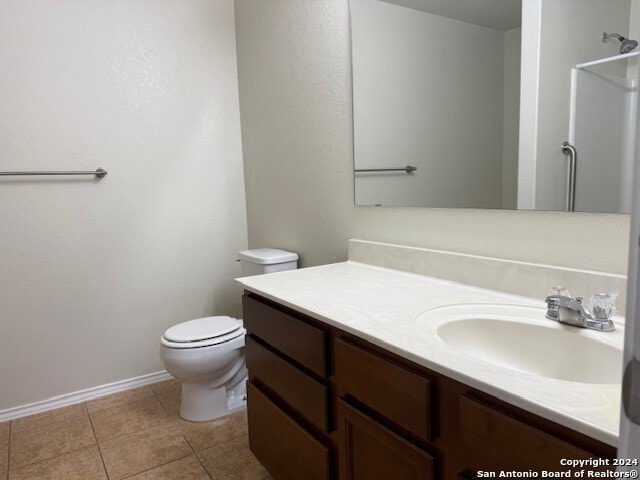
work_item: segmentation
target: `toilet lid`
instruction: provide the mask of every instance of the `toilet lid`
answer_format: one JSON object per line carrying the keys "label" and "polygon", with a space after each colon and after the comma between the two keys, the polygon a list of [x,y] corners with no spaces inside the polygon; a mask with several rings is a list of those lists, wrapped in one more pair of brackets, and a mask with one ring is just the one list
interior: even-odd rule
{"label": "toilet lid", "polygon": [[236,320],[230,317],[224,316],[213,316],[187,321],[176,325],[166,330],[163,336],[167,341],[174,343],[185,343],[198,342],[223,336],[229,336],[229,334],[241,329],[241,324]]}

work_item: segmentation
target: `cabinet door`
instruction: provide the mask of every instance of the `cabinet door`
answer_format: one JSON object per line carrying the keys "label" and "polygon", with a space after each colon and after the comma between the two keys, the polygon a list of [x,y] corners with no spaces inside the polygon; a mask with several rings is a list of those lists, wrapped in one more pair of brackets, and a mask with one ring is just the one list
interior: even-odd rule
{"label": "cabinet door", "polygon": [[431,440],[431,382],[420,375],[343,340],[337,339],[334,343],[336,380],[339,386],[347,393],[377,413],[385,417],[398,426],[425,440]]}
{"label": "cabinet door", "polygon": [[250,448],[256,458],[260,461],[273,477],[279,480],[331,480],[330,453],[328,448],[321,443],[282,411],[258,388],[251,383],[247,381],[248,403],[248,423]]}
{"label": "cabinet door", "polygon": [[339,446],[340,468],[340,480],[430,480],[434,479],[433,468],[433,458],[425,452],[384,427],[343,401],[338,399]]}
{"label": "cabinet door", "polygon": [[[466,396],[461,396],[459,402],[459,437],[465,463],[469,470],[477,472],[481,470],[494,472],[502,470],[512,470],[525,471],[530,469],[538,472],[541,470],[566,472],[569,468],[561,464],[562,459],[584,460],[601,456],[586,451],[555,436],[536,428]],[[603,472],[614,467],[600,467],[589,470]]]}

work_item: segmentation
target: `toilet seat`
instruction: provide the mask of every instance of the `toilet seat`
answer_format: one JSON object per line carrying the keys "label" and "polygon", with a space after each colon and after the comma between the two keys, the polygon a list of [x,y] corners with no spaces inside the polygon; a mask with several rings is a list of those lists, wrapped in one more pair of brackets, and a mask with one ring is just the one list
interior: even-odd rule
{"label": "toilet seat", "polygon": [[206,317],[181,323],[170,328],[166,331],[161,338],[161,344],[169,348],[188,349],[204,347],[216,345],[224,343],[244,335],[245,330],[239,321],[230,317],[224,316],[214,316],[212,317]]}

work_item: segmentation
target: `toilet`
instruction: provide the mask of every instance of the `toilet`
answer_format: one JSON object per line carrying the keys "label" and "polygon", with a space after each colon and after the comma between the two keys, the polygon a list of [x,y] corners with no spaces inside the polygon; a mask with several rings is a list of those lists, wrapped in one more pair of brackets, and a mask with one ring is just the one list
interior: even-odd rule
{"label": "toilet", "polygon": [[[211,316],[184,322],[171,327],[165,331],[161,338],[160,357],[169,373],[182,382],[180,417],[192,421],[206,421],[221,417],[245,408],[246,404],[246,387],[247,373],[244,350],[246,331],[241,320],[225,316]],[[298,254],[276,249],[262,248],[239,252],[242,276],[248,276],[297,269]]]}

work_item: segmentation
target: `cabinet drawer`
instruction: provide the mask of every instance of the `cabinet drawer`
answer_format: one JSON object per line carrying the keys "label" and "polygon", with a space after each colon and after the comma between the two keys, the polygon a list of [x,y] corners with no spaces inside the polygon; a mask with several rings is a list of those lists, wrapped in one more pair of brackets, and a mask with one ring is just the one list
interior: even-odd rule
{"label": "cabinet drawer", "polygon": [[283,401],[322,432],[328,432],[327,414],[328,410],[328,391],[327,387],[307,375],[297,368],[250,337],[246,336],[246,362],[253,382],[263,385],[283,399]]}
{"label": "cabinet drawer", "polygon": [[586,459],[600,456],[599,455],[585,451],[552,435],[465,396],[461,396],[459,403],[459,436],[467,467],[473,470],[483,469],[492,471],[503,470],[532,470],[566,471],[570,468],[559,464],[561,459]]}
{"label": "cabinet drawer", "polygon": [[372,409],[408,431],[425,440],[431,440],[431,418],[430,381],[414,373],[338,338],[335,343],[335,365],[337,382],[341,389]]}
{"label": "cabinet drawer", "polygon": [[327,378],[326,333],[322,330],[310,325],[290,315],[256,300],[244,294],[243,304],[244,325],[248,333],[258,337],[310,371],[324,378]]}
{"label": "cabinet drawer", "polygon": [[338,410],[340,458],[340,479],[345,480],[358,480],[362,479],[371,480],[430,480],[434,478],[433,458],[428,454],[382,426],[364,414],[355,409],[340,399],[338,405]]}
{"label": "cabinet drawer", "polygon": [[330,476],[330,457],[329,450],[283,412],[274,404],[252,383],[248,381],[247,385],[248,399],[248,421],[250,449],[271,475],[279,480],[328,480]]}

